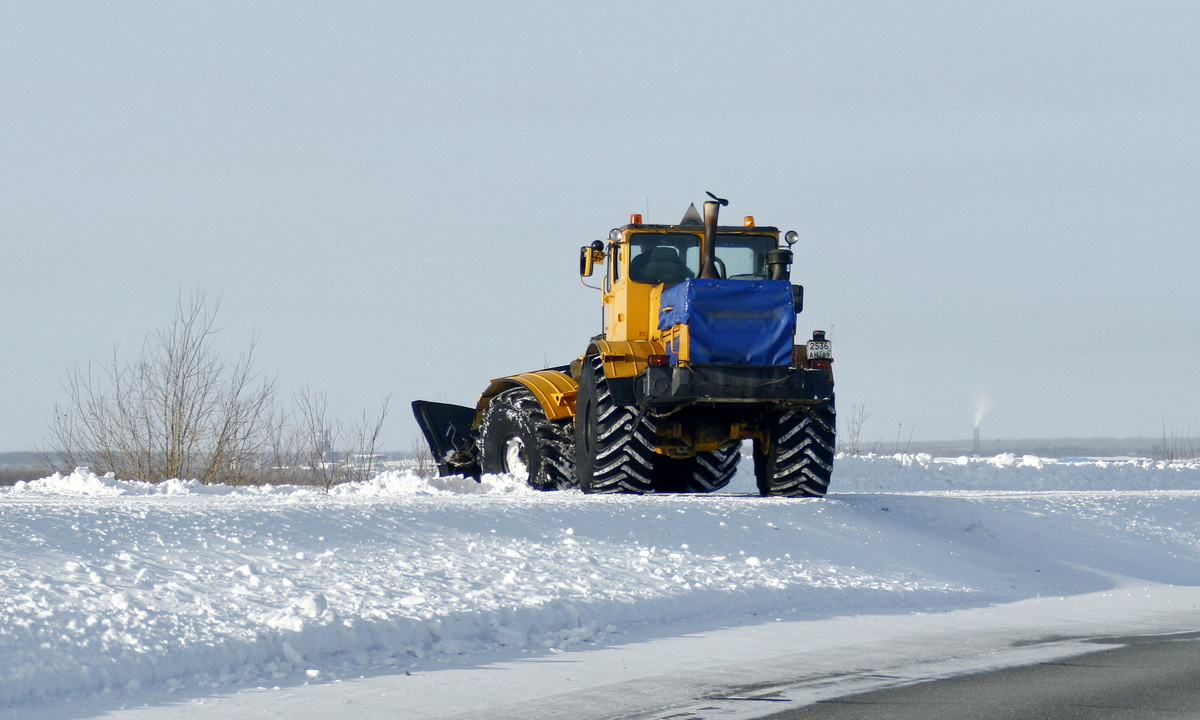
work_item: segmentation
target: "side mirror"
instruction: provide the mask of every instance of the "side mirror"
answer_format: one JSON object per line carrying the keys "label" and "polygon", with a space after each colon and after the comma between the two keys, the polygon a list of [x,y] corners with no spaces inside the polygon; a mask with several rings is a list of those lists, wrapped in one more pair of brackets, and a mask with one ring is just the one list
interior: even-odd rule
{"label": "side mirror", "polygon": [[791,285],[793,305],[795,314],[799,314],[803,311],[804,290],[803,286],[797,285]]}
{"label": "side mirror", "polygon": [[602,242],[597,240],[591,244],[580,249],[580,277],[590,277],[594,271],[594,265],[598,263],[603,263],[604,253],[604,246]]}
{"label": "side mirror", "polygon": [[594,268],[591,246],[585,246],[580,249],[580,268],[579,272],[581,277],[589,277],[593,274]]}

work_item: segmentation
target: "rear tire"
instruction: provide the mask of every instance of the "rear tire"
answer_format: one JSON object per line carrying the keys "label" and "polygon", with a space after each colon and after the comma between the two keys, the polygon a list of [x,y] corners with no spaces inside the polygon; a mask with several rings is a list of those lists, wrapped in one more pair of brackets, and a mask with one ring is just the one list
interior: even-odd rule
{"label": "rear tire", "polygon": [[735,443],[731,447],[709,452],[701,452],[690,458],[677,459],[658,454],[654,469],[654,488],[656,492],[695,493],[706,493],[715,491],[727,485],[735,474],[740,458],[740,443]]}
{"label": "rear tire", "polygon": [[826,494],[831,478],[835,448],[836,416],[832,398],[827,402],[799,412],[784,411],[778,414],[770,425],[770,443],[764,448],[762,441],[754,440],[755,473],[760,494],[765,496],[822,497]]}
{"label": "rear tire", "polygon": [[536,490],[551,490],[568,487],[575,483],[574,456],[569,421],[550,421],[536,398],[526,387],[517,387],[502,392],[494,397],[484,410],[479,429],[479,447],[482,471],[486,473],[506,473],[523,480]]}
{"label": "rear tire", "polygon": [[586,493],[644,493],[652,490],[656,452],[653,447],[655,429],[649,418],[639,415],[637,408],[616,404],[609,388],[601,359],[594,355],[585,358],[579,385],[575,423],[575,453],[579,487]]}

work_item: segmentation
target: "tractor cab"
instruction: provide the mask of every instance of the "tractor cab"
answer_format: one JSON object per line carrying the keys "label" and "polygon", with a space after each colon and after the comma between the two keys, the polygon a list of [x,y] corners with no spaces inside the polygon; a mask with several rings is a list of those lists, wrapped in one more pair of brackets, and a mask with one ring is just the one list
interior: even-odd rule
{"label": "tractor cab", "polygon": [[[717,226],[715,215],[707,223],[692,204],[679,225],[644,224],[640,214],[631,215],[629,224],[611,231],[607,245],[598,241],[581,249],[581,276],[591,276],[596,264],[605,264],[606,271],[602,281],[604,338],[617,341],[651,341],[664,339],[662,295],[681,283],[692,284],[698,280],[720,281],[735,293],[767,299],[761,292],[763,282],[783,281],[784,305],[799,312],[801,289],[797,285],[788,290],[792,252],[780,246],[780,231],[773,227],[757,227],[752,216],[747,216],[741,226]],[[794,242],[795,233],[787,233],[788,245]],[[754,288],[741,286],[745,282],[757,283]]]}

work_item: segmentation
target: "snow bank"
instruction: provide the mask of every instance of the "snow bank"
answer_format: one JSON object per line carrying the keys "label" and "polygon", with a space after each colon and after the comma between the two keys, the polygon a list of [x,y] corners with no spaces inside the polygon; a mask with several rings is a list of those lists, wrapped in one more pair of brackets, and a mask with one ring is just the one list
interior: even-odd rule
{"label": "snow bank", "polygon": [[1135,490],[1200,489],[1200,461],[1168,463],[1138,458],[1083,458],[1049,459],[1028,455],[1003,454],[991,457],[936,458],[926,454],[881,456],[853,456],[844,454],[837,457],[831,488],[840,492],[915,491],[976,489],[983,490]]}
{"label": "snow bank", "polygon": [[[1103,590],[1121,576],[1168,584],[1200,585],[1200,469],[1125,460],[1050,461],[1035,458],[945,459],[911,457],[840,457],[831,496],[824,500],[763,499],[749,494],[754,482],[744,467],[728,493],[706,496],[586,496],[576,492],[536,493],[507,478],[425,480],[397,471],[326,493],[312,488],[206,486],[184,480],[152,485],[100,476],[84,469],[0,490],[0,703],[11,705],[89,693],[334,678],[369,668],[424,666],[476,651],[542,652],[602,641],[631,625],[754,613],[810,617],[940,610]],[[1158,492],[1111,492],[1122,487],[1157,488]],[[1054,488],[1088,488],[1082,492],[1049,492]]]}
{"label": "snow bank", "polygon": [[[989,457],[942,458],[924,454],[866,455],[838,454],[831,488],[836,492],[920,491],[977,489],[982,490],[1132,490],[1200,489],[1200,461],[1165,462],[1139,458],[1078,458],[1052,459],[1007,453]],[[183,495],[354,497],[486,495],[540,495],[537,491],[510,476],[488,475],[480,483],[465,477],[423,478],[406,471],[388,470],[368,481],[342,484],[327,491],[313,486],[277,485],[251,486],[202,485],[199,481],[173,479],[157,484],[116,479],[111,473],[101,476],[83,467],[68,475],[56,474],[36,481],[20,481],[2,493],[70,496]],[[750,460],[744,457],[737,476],[724,493],[749,493],[756,492]]]}
{"label": "snow bank", "polygon": [[409,472],[391,470],[380,474],[368,481],[340,484],[327,491],[315,486],[278,485],[232,486],[219,484],[205,485],[196,480],[171,479],[158,484],[139,481],[117,480],[112,473],[101,476],[82,466],[67,476],[60,473],[34,481],[19,481],[10,489],[0,491],[18,495],[52,495],[109,497],[131,495],[172,495],[248,496],[373,497],[430,495],[479,495],[498,494],[532,495],[538,492],[509,475],[489,475],[480,482],[459,476],[444,478],[421,478]]}

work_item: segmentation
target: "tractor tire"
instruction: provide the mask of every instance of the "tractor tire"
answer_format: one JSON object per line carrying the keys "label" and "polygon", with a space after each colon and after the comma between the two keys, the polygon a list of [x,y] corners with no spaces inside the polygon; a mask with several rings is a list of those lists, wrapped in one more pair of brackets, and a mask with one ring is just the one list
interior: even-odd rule
{"label": "tractor tire", "polygon": [[740,460],[740,444],[734,444],[732,447],[709,452],[701,452],[690,458],[677,459],[658,454],[654,469],[654,488],[656,492],[689,493],[706,493],[715,491],[725,486],[732,480]]}
{"label": "tractor tire", "polygon": [[778,413],[771,424],[770,443],[754,440],[754,456],[756,480],[761,496],[824,497],[830,484],[835,449],[836,417],[833,399],[827,403],[815,406],[806,411]]}
{"label": "tractor tire", "polygon": [[637,408],[616,404],[610,390],[601,359],[594,355],[586,358],[582,370],[577,398],[575,422],[575,462],[579,487],[586,493],[645,493],[652,490],[656,453],[653,446],[655,431],[652,421],[639,413]]}
{"label": "tractor tire", "polygon": [[569,421],[550,421],[536,398],[527,388],[517,387],[502,392],[494,397],[484,410],[478,433],[481,468],[484,473],[508,473],[524,481],[537,490],[553,490],[573,486],[575,478],[574,457]]}

